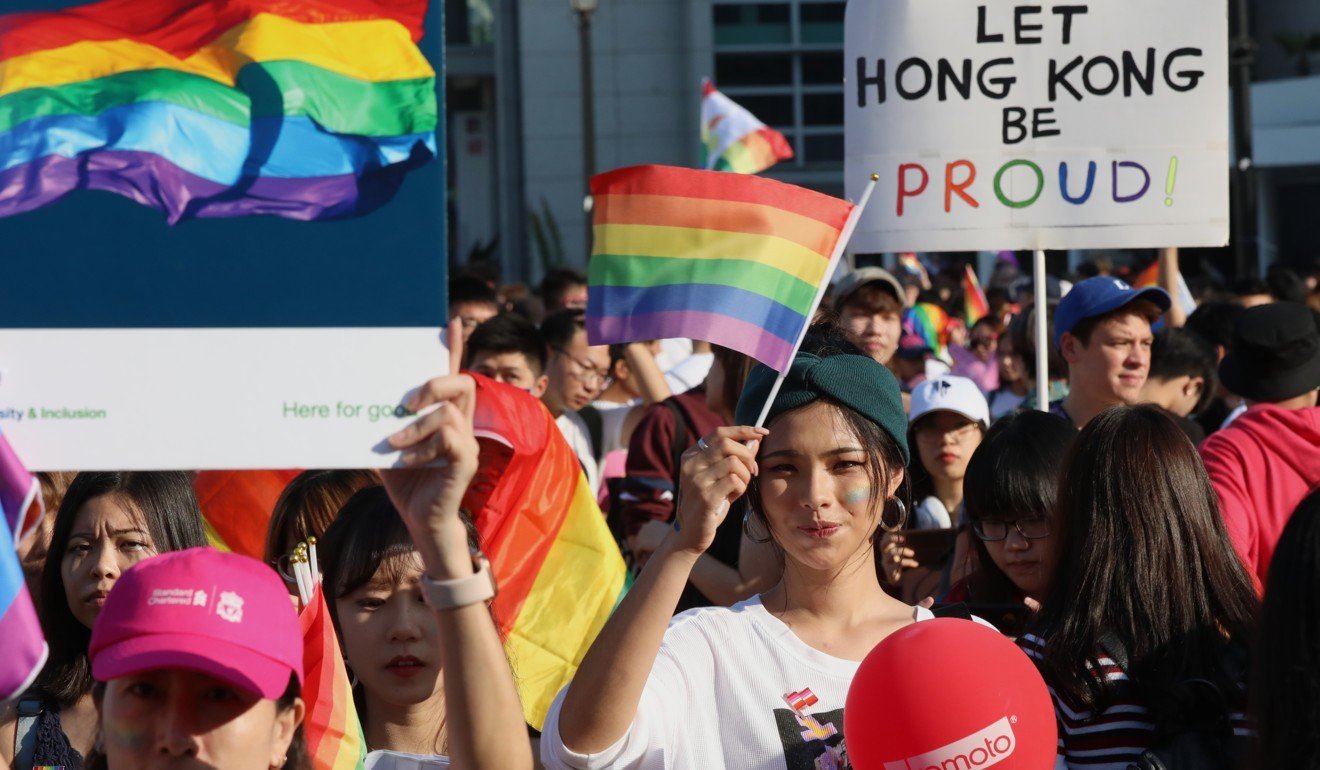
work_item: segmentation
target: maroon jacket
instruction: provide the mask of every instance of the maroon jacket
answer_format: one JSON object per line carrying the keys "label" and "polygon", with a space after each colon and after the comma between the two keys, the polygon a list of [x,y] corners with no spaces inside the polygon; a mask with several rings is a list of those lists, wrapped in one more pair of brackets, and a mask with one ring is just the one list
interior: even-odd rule
{"label": "maroon jacket", "polygon": [[[674,459],[699,439],[723,425],[722,418],[706,406],[705,386],[703,385],[647,408],[633,434],[629,445],[622,491],[617,502],[620,518],[625,534],[634,535],[648,519],[671,521],[674,514],[675,482],[679,474]],[[684,419],[683,432],[686,436],[682,446],[674,447],[678,432],[674,406]]]}

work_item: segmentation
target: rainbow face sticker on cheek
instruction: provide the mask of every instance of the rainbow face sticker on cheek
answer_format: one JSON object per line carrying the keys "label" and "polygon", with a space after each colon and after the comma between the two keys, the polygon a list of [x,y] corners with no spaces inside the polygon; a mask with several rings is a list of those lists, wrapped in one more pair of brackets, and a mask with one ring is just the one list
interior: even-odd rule
{"label": "rainbow face sticker on cheek", "polygon": [[140,751],[145,745],[147,738],[145,723],[141,720],[136,720],[126,716],[107,718],[103,723],[106,743],[115,744],[134,752]]}
{"label": "rainbow face sticker on cheek", "polygon": [[870,500],[872,493],[872,487],[866,486],[854,489],[846,493],[843,498],[845,503],[849,505],[856,505]]}

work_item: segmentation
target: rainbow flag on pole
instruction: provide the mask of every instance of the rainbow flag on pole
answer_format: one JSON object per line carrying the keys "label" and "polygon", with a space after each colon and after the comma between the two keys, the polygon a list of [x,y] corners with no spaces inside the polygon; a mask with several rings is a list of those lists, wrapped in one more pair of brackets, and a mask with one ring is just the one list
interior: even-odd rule
{"label": "rainbow flag on pole", "polygon": [[717,90],[708,79],[703,81],[703,93],[701,113],[702,167],[708,170],[725,171],[743,174],[757,174],[781,161],[794,158],[793,150],[781,133],[768,127],[748,111]]}
{"label": "rainbow flag on pole", "polygon": [[594,345],[673,337],[697,338],[738,350],[781,372],[787,370],[796,343],[813,314],[824,282],[831,275],[854,206],[847,202],[795,186],[753,176],[658,166],[635,166],[594,176],[591,186],[595,202],[594,248],[589,267],[589,297],[586,321],[589,338]]}
{"label": "rainbow flag on pole", "polygon": [[540,730],[553,697],[567,684],[628,586],[625,564],[574,453],[540,401],[526,392],[474,374],[477,385],[474,425],[481,449],[480,468],[464,500],[465,509],[478,512],[473,519],[499,588],[491,606],[514,674],[527,723]]}
{"label": "rainbow flag on pole", "polygon": [[391,199],[406,172],[436,156],[437,107],[434,70],[418,47],[427,0],[105,0],[60,11],[0,15],[0,217],[42,207],[77,189],[110,191],[161,210],[172,224],[187,218],[267,214],[308,221],[366,213]]}
{"label": "rainbow flag on pole", "polygon": [[301,611],[299,619],[304,641],[304,683],[302,694],[306,710],[303,726],[308,751],[314,770],[352,770],[363,766],[366,755],[366,744],[353,698],[347,671],[331,621],[321,585],[317,584],[310,603]]}
{"label": "rainbow flag on pole", "polygon": [[989,314],[990,310],[987,297],[982,289],[975,271],[969,263],[965,268],[963,283],[965,322],[969,328]]}
{"label": "rainbow flag on pole", "polygon": [[[1197,304],[1180,270],[1179,270],[1176,277],[1176,289],[1174,298],[1179,304],[1184,314],[1189,315],[1197,309]],[[1157,287],[1160,283],[1158,279],[1160,262],[1158,257],[1132,280],[1131,285],[1137,288]]]}

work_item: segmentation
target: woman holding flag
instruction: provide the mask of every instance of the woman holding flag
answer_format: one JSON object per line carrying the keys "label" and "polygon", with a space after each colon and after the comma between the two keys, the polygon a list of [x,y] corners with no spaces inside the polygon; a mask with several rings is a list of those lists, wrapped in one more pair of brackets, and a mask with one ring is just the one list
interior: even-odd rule
{"label": "woman holding flag", "polygon": [[[878,534],[901,527],[907,513],[897,497],[909,456],[904,412],[897,382],[882,365],[865,356],[798,354],[769,410],[767,429],[749,427],[770,395],[777,373],[762,364],[752,371],[737,408],[738,427],[720,428],[685,453],[677,512],[678,528],[653,555],[639,579],[585,657],[573,681],[552,705],[543,734],[542,758],[547,768],[782,768],[849,767],[841,714],[847,690],[861,659],[886,636],[932,614],[889,597],[881,588],[873,563]],[[749,514],[769,535],[785,566],[782,580],[770,590],[730,608],[696,608],[669,621],[694,564],[710,544],[731,503],[748,494]]]}

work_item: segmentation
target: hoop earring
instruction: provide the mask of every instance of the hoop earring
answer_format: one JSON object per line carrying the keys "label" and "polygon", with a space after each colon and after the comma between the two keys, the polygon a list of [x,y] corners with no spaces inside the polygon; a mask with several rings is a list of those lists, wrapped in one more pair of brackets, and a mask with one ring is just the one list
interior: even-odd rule
{"label": "hoop earring", "polygon": [[882,510],[879,522],[879,527],[885,532],[891,534],[901,531],[907,523],[908,516],[906,507],[901,499],[896,497],[892,499],[899,513],[898,522],[892,527],[886,525],[884,518],[884,511]]}
{"label": "hoop earring", "polygon": [[768,535],[763,538],[756,537],[751,534],[749,525],[752,515],[752,509],[749,505],[743,516],[742,525],[744,535],[752,542],[758,544],[765,544],[771,542],[772,538]]}

